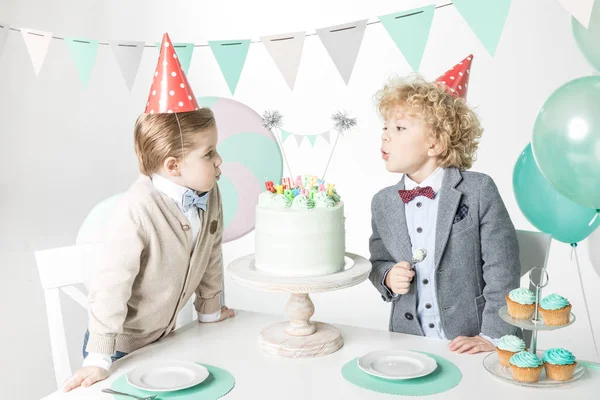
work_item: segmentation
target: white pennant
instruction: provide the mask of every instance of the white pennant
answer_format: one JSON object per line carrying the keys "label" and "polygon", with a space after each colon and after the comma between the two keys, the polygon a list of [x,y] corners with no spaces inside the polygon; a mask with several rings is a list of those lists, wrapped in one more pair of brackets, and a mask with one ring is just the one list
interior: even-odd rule
{"label": "white pennant", "polygon": [[131,90],[137,74],[145,44],[144,42],[111,41],[110,45],[112,49],[128,88],[130,92]]}
{"label": "white pennant", "polygon": [[327,131],[323,133],[322,132],[321,136],[329,145],[330,141],[330,131]]}
{"label": "white pennant", "polygon": [[316,29],[318,35],[333,61],[346,84],[348,84],[354,68],[366,27],[367,19],[325,28]]}
{"label": "white pennant", "polygon": [[52,33],[48,32],[33,30],[25,28],[20,29],[31,59],[36,76],[38,76],[47,54],[48,48],[52,38]]}
{"label": "white pennant", "polygon": [[588,30],[591,15],[593,8],[595,0],[558,0],[561,5],[575,18]]}
{"label": "white pennant", "polygon": [[1,57],[7,40],[8,34],[8,33],[10,29],[8,25],[3,25],[0,29],[0,57]]}
{"label": "white pennant", "polygon": [[294,134],[293,135],[296,141],[298,146],[301,146],[301,144],[304,138],[302,135],[298,135]]}
{"label": "white pennant", "polygon": [[300,63],[305,37],[305,31],[285,34],[268,36],[261,37],[261,40],[283,76],[290,89],[293,90]]}

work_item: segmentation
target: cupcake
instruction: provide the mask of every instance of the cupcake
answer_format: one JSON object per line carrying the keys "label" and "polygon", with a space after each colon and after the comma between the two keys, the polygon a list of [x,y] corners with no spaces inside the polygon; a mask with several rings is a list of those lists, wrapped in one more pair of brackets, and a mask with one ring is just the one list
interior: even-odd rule
{"label": "cupcake", "polygon": [[513,318],[522,320],[531,318],[535,310],[535,295],[531,290],[524,288],[518,288],[511,291],[506,297],[508,314]]}
{"label": "cupcake", "polygon": [[571,379],[572,377],[577,363],[573,354],[567,350],[560,348],[554,348],[546,351],[542,358],[543,364],[545,368],[547,377],[553,380],[563,381]]}
{"label": "cupcake", "polygon": [[541,373],[543,369],[543,364],[537,355],[526,351],[522,351],[512,356],[509,360],[513,379],[522,382],[533,383],[538,382]]}
{"label": "cupcake", "polygon": [[572,306],[567,299],[557,294],[550,294],[542,299],[539,305],[539,310],[542,318],[543,318],[545,325],[552,326],[564,325],[569,323],[571,310]]}
{"label": "cupcake", "polygon": [[524,341],[518,337],[513,335],[506,335],[501,337],[496,348],[498,359],[500,364],[504,366],[510,366],[509,361],[511,357],[515,354],[525,350],[526,346]]}

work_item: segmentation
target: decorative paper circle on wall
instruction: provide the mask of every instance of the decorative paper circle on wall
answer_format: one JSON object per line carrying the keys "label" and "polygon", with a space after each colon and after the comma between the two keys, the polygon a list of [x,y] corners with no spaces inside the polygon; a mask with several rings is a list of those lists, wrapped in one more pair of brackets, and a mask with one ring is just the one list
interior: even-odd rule
{"label": "decorative paper circle on wall", "polygon": [[[262,119],[259,114],[244,104],[232,99],[215,97],[199,97],[197,100],[200,107],[209,107],[214,112],[219,134],[219,140],[217,149],[223,160],[221,167],[222,173],[219,185],[223,199],[224,215],[224,242],[233,241],[251,232],[255,226],[255,208],[259,195],[264,189],[264,181],[279,181],[283,172],[283,160],[278,143],[274,135],[262,125]],[[99,234],[122,195],[120,192],[97,204],[90,212],[82,224],[77,237],[77,244],[99,240]]]}

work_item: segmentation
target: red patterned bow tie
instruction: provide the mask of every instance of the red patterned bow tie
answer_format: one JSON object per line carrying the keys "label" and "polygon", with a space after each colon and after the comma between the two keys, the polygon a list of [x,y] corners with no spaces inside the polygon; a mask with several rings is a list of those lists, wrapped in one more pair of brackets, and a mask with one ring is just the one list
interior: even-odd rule
{"label": "red patterned bow tie", "polygon": [[400,190],[398,191],[401,198],[405,204],[408,203],[418,196],[424,196],[432,200],[436,196],[431,186],[427,186],[425,187],[417,187],[412,190]]}

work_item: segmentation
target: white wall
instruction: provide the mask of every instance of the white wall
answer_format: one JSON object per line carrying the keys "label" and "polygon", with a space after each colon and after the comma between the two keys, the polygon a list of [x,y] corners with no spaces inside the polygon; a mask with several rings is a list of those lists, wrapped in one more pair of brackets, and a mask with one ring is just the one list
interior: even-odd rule
{"label": "white wall", "polygon": [[[127,188],[137,173],[132,141],[133,122],[145,103],[158,52],[146,49],[132,94],[127,91],[109,47],[101,46],[88,88],[82,88],[64,42],[53,40],[40,76],[36,80],[21,35],[12,32],[0,62],[0,133],[2,141],[0,148],[0,260],[3,288],[0,292],[2,324],[0,335],[4,365],[0,381],[5,398],[16,398],[16,389],[29,391],[19,397],[38,398],[53,390],[53,376],[44,304],[33,256],[33,250],[72,244],[85,215],[98,201]],[[437,11],[420,71],[432,80],[471,52],[475,54],[468,100],[476,107],[486,129],[474,169],[494,177],[517,229],[533,229],[520,212],[512,192],[511,176],[514,162],[531,137],[531,129],[538,109],[552,90],[568,80],[592,72],[572,40],[568,15],[555,0],[514,0],[495,58],[491,58],[452,5]],[[368,26],[350,85],[346,87],[317,37],[307,37],[295,91],[291,93],[262,45],[252,44],[235,97],[261,113],[266,109],[278,109],[285,117],[285,128],[297,133],[319,133],[331,125],[331,113],[346,108],[358,119],[358,127],[340,140],[328,173],[346,202],[347,250],[368,256],[369,202],[377,189],[395,182],[400,178],[385,172],[379,156],[380,123],[374,111],[372,96],[391,73],[406,74],[411,70],[381,25]],[[107,1],[102,2],[3,0],[0,5],[0,22],[67,35],[95,38],[157,41],[166,29],[175,42],[249,38],[256,40],[261,35],[307,30],[426,5],[427,1],[390,1],[350,3],[341,0],[286,2],[272,0],[215,2]],[[540,347],[559,345],[572,349],[581,359],[594,359],[591,337],[584,312],[581,292],[567,244],[553,243],[549,268],[551,282],[547,292],[556,291],[570,298],[579,321],[569,329],[540,335]],[[316,309],[315,319],[387,329],[388,308],[367,281],[351,289],[312,296]],[[230,96],[227,87],[209,48],[196,48],[188,76],[196,95]],[[287,296],[244,289],[227,279],[226,292],[229,307],[283,314]],[[291,138],[285,145],[293,170],[320,175],[331,149],[319,141],[313,150],[306,142],[299,150]],[[86,314],[66,300],[72,359],[78,364]],[[598,305],[600,278],[591,269],[584,242],[580,248],[581,267],[590,305]],[[226,262],[253,251],[253,234],[225,246]],[[592,318],[600,342],[600,309],[594,308]]]}

